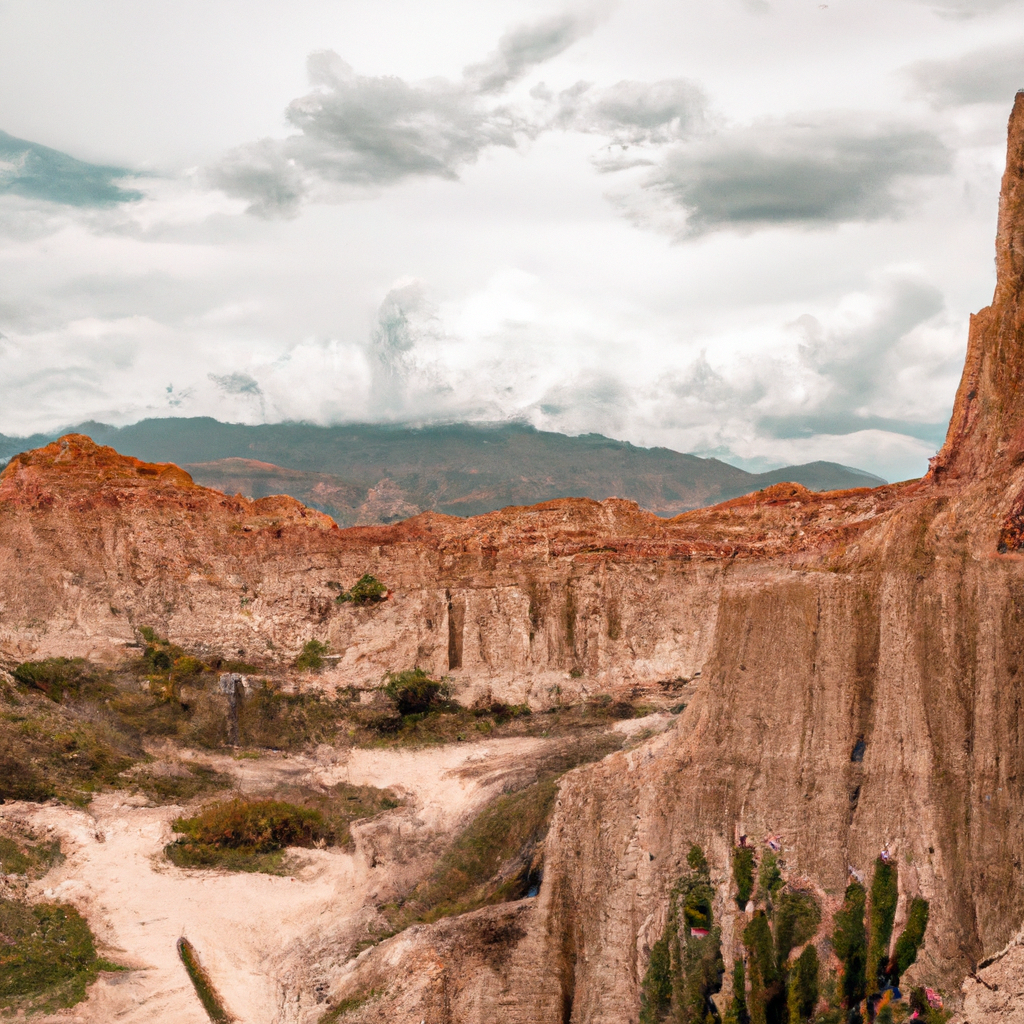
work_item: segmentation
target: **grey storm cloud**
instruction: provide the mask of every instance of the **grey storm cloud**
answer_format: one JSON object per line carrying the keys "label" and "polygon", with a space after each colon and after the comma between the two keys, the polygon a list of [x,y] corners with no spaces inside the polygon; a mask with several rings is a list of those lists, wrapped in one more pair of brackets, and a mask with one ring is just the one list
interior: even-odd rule
{"label": "grey storm cloud", "polygon": [[312,92],[291,102],[285,115],[296,133],[283,140],[266,139],[234,149],[209,173],[213,183],[230,194],[249,200],[251,212],[264,215],[293,214],[308,195],[324,193],[324,187],[361,188],[389,185],[410,177],[458,178],[459,171],[490,147],[516,148],[521,137],[535,135],[541,129],[507,105],[494,103],[494,98],[540,63],[557,55],[593,28],[593,16],[566,15],[508,32],[487,60],[467,67],[460,82],[436,78],[413,84],[395,76],[361,76],[332,50],[313,53],[307,60]]}
{"label": "grey storm cloud", "polygon": [[123,168],[95,165],[78,160],[60,151],[17,138],[0,131],[0,193],[8,193],[78,207],[103,207],[143,198],[140,192],[122,187],[116,182],[131,173]]}
{"label": "grey storm cloud", "polygon": [[579,83],[558,95],[557,127],[593,134],[605,135],[614,143],[620,145],[663,144],[687,138],[706,122],[707,100],[702,88],[688,79],[669,79],[650,83],[625,80],[603,89],[595,89],[588,83]]}
{"label": "grey storm cloud", "polygon": [[770,123],[732,131],[701,142],[673,148],[646,182],[646,187],[663,194],[688,213],[685,234],[693,236],[726,227],[752,228],[784,224],[812,225],[874,219],[901,214],[908,202],[898,186],[907,177],[947,174],[951,166],[951,153],[935,134],[906,126],[858,126],[846,115]]}
{"label": "grey storm cloud", "polygon": [[919,62],[907,69],[917,91],[927,97],[937,108],[988,102],[1010,103],[1016,91],[1024,87],[1024,38],[1008,45],[977,50],[949,60]]}

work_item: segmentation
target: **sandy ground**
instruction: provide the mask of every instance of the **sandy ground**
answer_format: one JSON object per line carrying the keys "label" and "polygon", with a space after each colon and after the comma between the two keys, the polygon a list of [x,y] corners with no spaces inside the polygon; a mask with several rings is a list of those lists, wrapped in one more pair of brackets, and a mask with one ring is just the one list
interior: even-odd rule
{"label": "sandy ground", "polygon": [[394,788],[405,796],[408,805],[374,820],[373,828],[357,829],[356,851],[298,850],[290,876],[181,870],[167,863],[161,850],[173,838],[169,822],[183,811],[179,806],[151,807],[141,798],[115,793],[98,796],[86,811],[60,806],[13,803],[0,806],[0,815],[61,839],[68,860],[31,887],[32,897],[71,902],[85,914],[107,956],[136,968],[129,973],[104,975],[81,1005],[42,1020],[97,1024],[205,1024],[207,1018],[176,954],[176,939],[184,934],[193,942],[232,1014],[247,1024],[277,1024],[315,1021],[323,1010],[314,993],[295,991],[295,968],[305,951],[365,919],[366,908],[390,883],[394,857],[382,857],[371,833],[390,832],[390,851],[450,831],[493,794],[507,768],[535,755],[548,741],[533,739],[507,739],[421,750],[320,750],[310,757],[267,756],[254,761],[195,755],[198,759],[235,775],[242,790],[256,794],[283,783],[313,780],[327,784],[340,781]]}

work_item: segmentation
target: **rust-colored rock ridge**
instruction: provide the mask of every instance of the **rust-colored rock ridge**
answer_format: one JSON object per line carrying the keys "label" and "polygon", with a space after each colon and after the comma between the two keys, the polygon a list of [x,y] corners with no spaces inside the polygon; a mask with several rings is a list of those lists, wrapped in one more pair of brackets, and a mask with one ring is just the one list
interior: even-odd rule
{"label": "rust-colored rock ridge", "polygon": [[[685,686],[687,704],[666,732],[564,777],[545,851],[543,883],[537,896],[402,933],[351,961],[324,964],[332,1002],[352,999],[346,1021],[616,1024],[638,1021],[641,983],[692,842],[708,854],[726,961],[736,957],[746,917],[731,900],[731,864],[738,835],[780,843],[788,870],[835,910],[852,871],[867,875],[883,848],[900,864],[897,933],[916,895],[932,905],[925,944],[909,978],[932,979],[955,1004],[960,983],[986,958],[996,957],[966,989],[971,1022],[1020,1020],[992,992],[1000,969],[1020,988],[1024,946],[1014,940],[1024,921],[1024,560],[1018,552],[1024,527],[1024,94],[1018,94],[1011,119],[997,243],[998,280],[993,304],[973,319],[966,365],[946,443],[925,480],[875,489],[815,494],[791,483],[664,521],[624,501],[562,500],[463,520],[430,513],[390,526],[344,529],[289,498],[245,500],[200,487],[174,466],[142,464],[76,435],[13,459],[0,478],[0,650],[8,660],[62,654],[114,659],[146,624],[180,644],[287,665],[310,637],[329,643],[337,663],[321,678],[329,685],[373,686],[385,672],[418,666],[453,679],[459,693],[541,706],[579,694],[671,695]],[[367,571],[388,585],[389,599],[366,609],[334,599]]]}

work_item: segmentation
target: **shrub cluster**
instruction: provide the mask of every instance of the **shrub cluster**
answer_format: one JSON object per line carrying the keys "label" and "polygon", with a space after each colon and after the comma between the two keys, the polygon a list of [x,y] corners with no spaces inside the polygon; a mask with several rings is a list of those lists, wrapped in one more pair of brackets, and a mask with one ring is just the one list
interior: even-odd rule
{"label": "shrub cluster", "polygon": [[348,591],[342,590],[335,600],[339,603],[351,603],[362,606],[368,606],[385,600],[389,589],[375,577],[367,572]]}
{"label": "shrub cluster", "polygon": [[87,987],[96,979],[99,971],[121,969],[97,956],[92,934],[85,920],[73,907],[55,903],[28,904],[16,900],[0,898],[0,1007],[7,1007],[18,1012],[47,1011],[75,1005],[85,997]]}

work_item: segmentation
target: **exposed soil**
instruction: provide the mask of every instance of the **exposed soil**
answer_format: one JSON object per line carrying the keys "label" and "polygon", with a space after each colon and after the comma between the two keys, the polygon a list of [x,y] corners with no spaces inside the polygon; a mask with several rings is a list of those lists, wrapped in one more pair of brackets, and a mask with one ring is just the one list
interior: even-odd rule
{"label": "exposed soil", "polygon": [[[43,1021],[205,1024],[206,1017],[176,952],[176,939],[186,935],[195,946],[230,1011],[248,1024],[317,1019],[324,1009],[314,991],[294,991],[298,949],[333,948],[353,941],[377,904],[423,872],[448,834],[498,792],[511,767],[531,762],[563,741],[526,738],[413,750],[319,748],[315,755],[265,755],[253,760],[183,751],[183,761],[197,760],[234,777],[237,788],[248,795],[271,793],[289,785],[331,785],[340,781],[391,788],[405,798],[405,805],[353,828],[356,849],[295,850],[285,864],[291,873],[282,876],[178,869],[166,862],[162,849],[173,837],[170,822],[184,811],[180,805],[150,806],[144,797],[111,792],[97,796],[86,811],[53,804],[8,803],[0,807],[0,819],[31,825],[36,834],[60,838],[68,859],[29,887],[30,896],[71,902],[86,915],[107,957],[134,968],[130,973],[103,975],[83,1004]],[[168,747],[160,763],[173,762],[176,754]]]}

